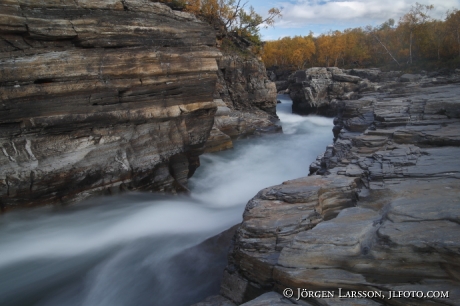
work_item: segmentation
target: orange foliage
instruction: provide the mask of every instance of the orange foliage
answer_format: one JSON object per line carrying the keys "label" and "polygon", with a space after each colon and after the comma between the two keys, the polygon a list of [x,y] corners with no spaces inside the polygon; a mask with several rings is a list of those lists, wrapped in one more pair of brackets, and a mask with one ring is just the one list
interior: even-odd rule
{"label": "orange foliage", "polygon": [[291,67],[298,69],[305,68],[307,64],[311,59],[316,50],[315,44],[312,36],[295,36],[294,38],[286,37],[274,42],[267,42],[264,47],[263,59],[265,63],[271,63],[269,65],[277,65]]}
{"label": "orange foliage", "polygon": [[278,66],[288,69],[299,69],[316,66],[337,66],[341,67],[372,66],[411,64],[418,61],[439,61],[453,59],[460,56],[460,10],[454,9],[447,12],[445,20],[434,20],[429,15],[433,5],[423,5],[416,3],[407,14],[403,16],[397,25],[392,18],[377,27],[356,28],[339,31],[331,31],[314,38],[312,34],[304,37],[298,36],[292,38],[287,37],[266,43],[264,49],[262,58],[267,67]]}

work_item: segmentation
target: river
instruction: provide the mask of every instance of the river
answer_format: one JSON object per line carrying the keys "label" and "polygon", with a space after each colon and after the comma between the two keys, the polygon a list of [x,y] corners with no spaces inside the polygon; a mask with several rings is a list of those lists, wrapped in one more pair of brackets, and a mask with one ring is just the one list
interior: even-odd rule
{"label": "river", "polygon": [[320,117],[302,117],[291,113],[291,102],[287,96],[278,96],[282,103],[276,107],[284,133],[235,141],[235,149],[201,156],[201,166],[190,180],[191,196],[160,196],[149,193],[131,193],[120,196],[95,198],[78,204],[62,207],[48,207],[16,211],[0,216],[0,305],[95,306],[166,305],[173,306],[190,305],[210,294],[218,294],[218,280],[225,264],[226,251],[218,256],[202,252],[194,246],[240,222],[245,205],[260,189],[282,183],[283,181],[308,175],[309,165],[332,141],[332,119]]}

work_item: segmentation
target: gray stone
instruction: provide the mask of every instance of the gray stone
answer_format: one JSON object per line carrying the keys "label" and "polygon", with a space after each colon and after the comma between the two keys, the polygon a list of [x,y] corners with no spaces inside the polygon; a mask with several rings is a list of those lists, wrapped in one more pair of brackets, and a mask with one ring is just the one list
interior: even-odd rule
{"label": "gray stone", "polygon": [[400,81],[403,82],[415,82],[421,79],[421,76],[417,74],[402,74],[404,75],[400,76]]}
{"label": "gray stone", "polygon": [[333,80],[341,82],[346,82],[357,83],[361,81],[362,79],[359,77],[351,75],[341,74],[333,74]]}

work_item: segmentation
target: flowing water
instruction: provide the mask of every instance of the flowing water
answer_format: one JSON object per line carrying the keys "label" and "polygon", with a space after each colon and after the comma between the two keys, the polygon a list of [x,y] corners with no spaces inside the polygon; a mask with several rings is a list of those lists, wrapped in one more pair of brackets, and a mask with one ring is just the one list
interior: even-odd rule
{"label": "flowing water", "polygon": [[291,102],[287,96],[278,96],[282,102],[277,108],[284,133],[237,141],[233,150],[201,156],[201,166],[189,182],[192,192],[192,197],[154,195],[149,193],[135,193],[114,197],[103,197],[65,207],[49,207],[13,212],[0,216],[0,305],[107,306],[128,305],[166,305],[175,306],[192,304],[211,294],[218,294],[219,280],[226,260],[225,251],[217,257],[213,252],[213,242],[201,249],[194,246],[240,222],[245,205],[260,189],[281,183],[286,180],[308,175],[309,164],[332,142],[332,119],[320,117],[303,117],[291,114]]}

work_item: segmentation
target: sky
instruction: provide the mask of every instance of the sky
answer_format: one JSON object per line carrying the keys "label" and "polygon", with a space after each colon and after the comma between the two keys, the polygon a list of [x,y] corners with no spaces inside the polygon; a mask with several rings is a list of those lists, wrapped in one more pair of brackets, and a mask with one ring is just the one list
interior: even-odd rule
{"label": "sky", "polygon": [[431,11],[430,16],[437,19],[444,19],[446,11],[453,8],[460,8],[460,0],[350,0],[248,0],[248,6],[252,5],[258,13],[264,16],[271,7],[276,7],[281,8],[283,17],[277,20],[274,28],[261,29],[261,32],[263,40],[275,40],[287,36],[308,35],[311,30],[315,36],[326,33],[330,30],[343,30],[348,28],[363,27],[369,25],[376,26],[381,24],[391,18],[398,22],[399,18],[409,11],[416,2],[426,5],[433,4],[435,8]]}

